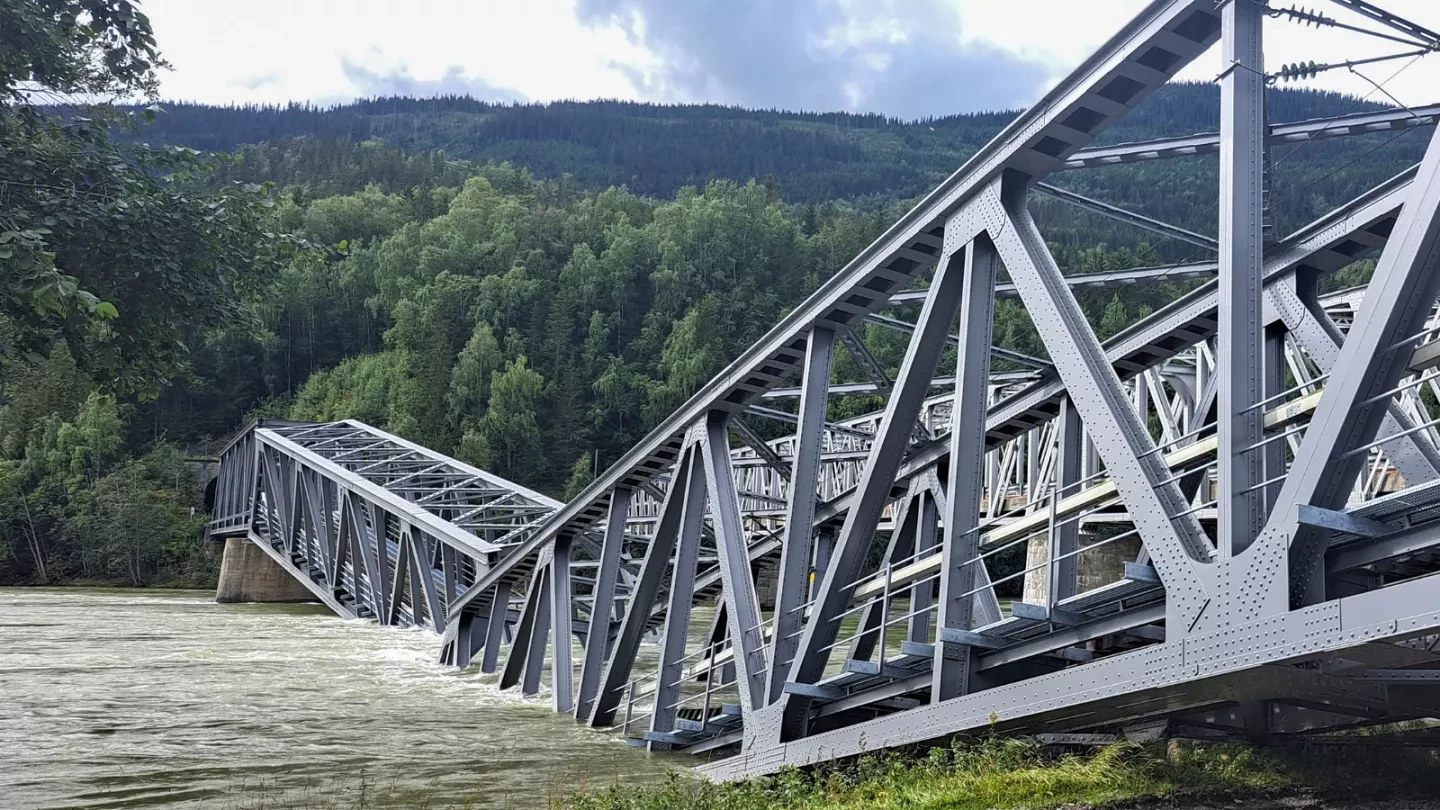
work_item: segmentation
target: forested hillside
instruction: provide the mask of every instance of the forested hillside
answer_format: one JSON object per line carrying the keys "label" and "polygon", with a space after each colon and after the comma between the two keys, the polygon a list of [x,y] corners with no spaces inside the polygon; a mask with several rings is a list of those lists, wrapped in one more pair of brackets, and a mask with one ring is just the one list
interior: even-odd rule
{"label": "forested hillside", "polygon": [[[1012,113],[973,114],[916,123],[850,114],[813,114],[605,102],[499,107],[465,99],[381,99],[326,110],[223,108],[170,104],[134,139],[237,152],[209,182],[274,182],[271,231],[293,234],[307,246],[279,270],[243,316],[187,326],[177,336],[188,354],[154,399],[89,395],[95,382],[62,345],[45,358],[2,365],[5,401],[0,408],[0,549],[0,583],[124,576],[114,556],[96,564],[92,515],[101,497],[123,500],[123,483],[172,473],[182,450],[226,437],[257,414],[312,420],[358,418],[557,496],[569,495],[621,453],[883,230],[904,208],[998,131]],[[1417,161],[1428,132],[1281,147],[1274,157],[1282,232]],[[1215,161],[1195,159],[1056,176],[1052,181],[1146,214],[1213,234]],[[1038,215],[1066,272],[1091,272],[1205,258],[1193,245],[1147,241],[1144,233],[1039,199]],[[1216,101],[1212,86],[1168,87],[1106,138],[1117,141],[1214,129]],[[1175,282],[1081,297],[1103,338],[1187,288]],[[1356,112],[1368,105],[1332,95],[1274,90],[1271,108],[1274,121]],[[1043,356],[1022,306],[1010,300],[997,312],[997,343]],[[892,370],[899,362],[903,336],[868,325],[863,339]],[[178,563],[150,546],[138,582],[175,577]],[[192,519],[155,517],[155,535],[172,544],[196,530]],[[879,400],[859,396],[834,406],[835,418],[874,409]],[[837,379],[862,378],[844,352],[837,354]],[[173,502],[187,502],[177,479]]]}
{"label": "forested hillside", "polygon": [[[668,198],[686,184],[701,187],[712,179],[770,179],[782,188],[787,201],[801,203],[843,199],[863,203],[919,197],[956,168],[960,158],[987,142],[1016,113],[1012,111],[970,113],[919,121],[903,121],[878,115],[753,110],[707,105],[666,105],[613,101],[502,105],[461,98],[380,98],[324,109],[301,105],[282,107],[223,107],[168,103],[144,137],[206,150],[230,151],[246,145],[269,144],[266,148],[242,150],[243,161],[235,176],[284,184],[308,184],[319,193],[356,190],[364,184],[389,179],[362,172],[346,176],[327,176],[319,187],[316,169],[343,157],[318,144],[334,141],[356,144],[374,140],[417,154],[482,162],[512,162],[544,178],[570,174],[586,189],[623,185],[636,194]],[[1164,89],[1102,135],[1100,144],[1217,130],[1218,106],[1214,85],[1178,84]],[[1326,93],[1276,89],[1271,93],[1270,114],[1274,121],[1293,121],[1378,109],[1380,105]],[[297,137],[313,139],[310,151],[286,142]]]}

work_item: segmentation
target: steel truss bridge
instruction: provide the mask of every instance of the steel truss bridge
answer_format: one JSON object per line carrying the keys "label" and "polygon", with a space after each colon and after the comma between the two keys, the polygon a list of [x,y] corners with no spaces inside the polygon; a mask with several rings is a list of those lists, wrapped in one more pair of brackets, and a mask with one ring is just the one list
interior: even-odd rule
{"label": "steel truss bridge", "polygon": [[[1286,237],[1274,234],[1268,188],[1270,145],[1434,125],[1440,106],[1271,125],[1264,114],[1263,6],[1251,0],[1157,0],[571,502],[564,504],[359,423],[255,423],[224,452],[211,536],[246,535],[339,614],[440,632],[447,663],[499,673],[499,687],[548,696],[556,710],[650,746],[710,754],[704,773],[729,779],[978,731],[1079,735],[1134,733],[1164,725],[1188,734],[1280,738],[1440,715],[1440,490],[1440,318],[1440,149],[1434,136],[1422,162]],[[1060,171],[1211,154],[1220,162],[1217,240],[1044,184]],[[1215,251],[1213,262],[1064,277],[1026,205],[1040,193]],[[1096,148],[1090,142],[1215,42],[1222,46],[1220,133]],[[1102,343],[1074,297],[1077,286],[1139,284],[1157,279],[1201,279],[1192,291]],[[993,308],[998,297],[1019,297],[1047,351],[1044,359],[992,347]],[[910,334],[899,373],[892,380],[859,339],[864,322]],[[1356,0],[1335,0],[1393,34],[1435,49],[1440,37]],[[1366,257],[1378,259],[1369,287],[1321,295],[1326,275]],[[832,398],[883,394],[884,411],[844,422],[826,421]],[[869,372],[869,383],[831,384],[837,344]],[[762,419],[788,422],[793,435],[766,442],[754,426]],[[936,377],[942,353],[954,347],[955,375]]]}

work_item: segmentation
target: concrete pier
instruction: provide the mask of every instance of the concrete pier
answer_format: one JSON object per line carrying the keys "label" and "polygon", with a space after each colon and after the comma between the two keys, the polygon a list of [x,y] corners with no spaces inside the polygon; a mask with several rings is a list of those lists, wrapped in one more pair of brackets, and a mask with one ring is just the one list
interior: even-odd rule
{"label": "concrete pier", "polygon": [[[1142,544],[1138,537],[1131,537],[1091,549],[1086,549],[1105,540],[1109,535],[1084,532],[1079,537],[1080,551],[1077,561],[1077,591],[1082,593],[1117,581],[1123,577],[1126,561],[1135,560]],[[1032,604],[1044,604],[1048,587],[1049,567],[1040,567],[1049,560],[1049,535],[1039,534],[1032,538],[1027,545],[1026,568],[1035,568],[1024,576],[1023,600]]]}
{"label": "concrete pier", "polygon": [[222,603],[256,602],[261,603],[296,603],[317,601],[315,596],[300,582],[294,578],[259,547],[245,537],[228,537],[225,542],[215,601]]}

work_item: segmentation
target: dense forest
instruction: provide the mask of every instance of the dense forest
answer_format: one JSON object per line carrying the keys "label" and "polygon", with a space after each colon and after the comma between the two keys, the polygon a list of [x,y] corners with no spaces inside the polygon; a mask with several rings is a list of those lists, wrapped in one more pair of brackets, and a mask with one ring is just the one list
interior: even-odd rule
{"label": "dense forest", "polygon": [[[1014,112],[978,113],[910,123],[878,116],[604,102],[498,106],[461,98],[368,100],[338,107],[224,108],[179,104],[114,112],[127,119],[151,119],[102,142],[137,172],[137,191],[238,218],[202,245],[175,240],[162,254],[111,256],[116,239],[82,228],[53,236],[53,252],[94,300],[80,318],[72,306],[58,318],[41,303],[1,312],[0,376],[0,584],[100,580],[143,584],[205,581],[215,565],[199,546],[204,515],[185,458],[210,452],[251,418],[360,419],[559,497],[574,493],[881,232],[905,207],[999,130]],[[1276,149],[1274,179],[1282,232],[1418,161],[1427,136],[1402,133]],[[1055,183],[1203,232],[1214,233],[1215,161],[1197,158],[1055,176]],[[1065,271],[1085,273],[1205,258],[1205,252],[1038,198],[1036,212]],[[1177,85],[1161,91],[1105,139],[1120,141],[1214,129],[1217,103],[1212,85]],[[1174,281],[1081,297],[1086,313],[1104,338],[1188,288]],[[36,109],[12,97],[0,116],[12,146],[75,129],[69,111]],[[1354,98],[1273,89],[1271,119],[1295,120],[1375,108]],[[1043,356],[1020,304],[1004,300],[997,311],[997,343]],[[905,336],[865,325],[863,339],[893,371]],[[147,166],[145,156],[191,154],[175,144],[203,151],[182,171]],[[135,225],[136,231],[191,227],[186,209]],[[833,404],[834,418],[871,411],[880,400],[860,396]],[[126,286],[150,276],[179,280],[150,294]],[[252,253],[245,268],[218,264],[221,249]],[[863,378],[844,352],[837,354],[836,379]],[[107,197],[96,218],[131,209],[132,200]],[[15,211],[0,206],[0,231],[19,233]],[[136,351],[115,359],[115,342]]]}
{"label": "dense forest", "polygon": [[[210,151],[239,151],[241,159],[226,176],[306,187],[318,195],[355,191],[372,182],[404,187],[427,182],[455,184],[465,170],[446,161],[510,162],[546,179],[569,174],[584,188],[623,186],[638,195],[669,199],[684,186],[702,188],[712,180],[770,180],[791,204],[844,200],[862,207],[919,197],[957,168],[961,159],[991,139],[1016,111],[966,113],[916,122],[875,115],[754,110],[709,105],[669,105],[614,101],[503,105],[462,98],[380,98],[338,106],[226,107],[167,103],[143,137]],[[1191,83],[1168,86],[1102,134],[1097,143],[1114,143],[1217,130],[1218,98],[1215,86]],[[1337,168],[1356,152],[1345,145],[1322,141],[1295,152],[1289,145],[1277,152],[1283,195],[1296,192]],[[1269,114],[1274,121],[1294,121],[1381,109],[1381,105],[1334,94],[1282,89],[1270,93]],[[1074,176],[1077,188],[1103,189],[1111,202],[1153,207],[1163,196],[1127,187],[1131,182],[1150,183],[1153,173],[1116,178],[1107,172]],[[333,149],[336,143],[352,146],[382,143],[431,162],[405,166]],[[1196,218],[1187,195],[1149,214],[1174,219]],[[1388,160],[1418,159],[1418,140],[1381,157]],[[1179,169],[1178,176],[1194,180],[1195,165]],[[1369,147],[1389,138],[1383,134],[1366,141]],[[1341,188],[1326,180],[1322,192]],[[1157,169],[1163,179],[1176,170]]]}

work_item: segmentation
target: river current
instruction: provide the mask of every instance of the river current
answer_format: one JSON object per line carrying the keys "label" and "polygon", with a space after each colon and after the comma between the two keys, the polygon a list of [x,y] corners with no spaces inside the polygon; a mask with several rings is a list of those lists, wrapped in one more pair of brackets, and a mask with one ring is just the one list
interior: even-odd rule
{"label": "river current", "polygon": [[439,637],[422,631],[390,629],[338,618],[316,605],[218,605],[210,593],[71,589],[0,589],[0,810],[59,810],[63,808],[213,808],[227,810],[356,806],[363,790],[367,807],[428,802],[433,806],[466,803],[473,808],[532,808],[581,789],[654,781],[689,759],[652,755],[554,713],[542,695],[531,701],[496,690],[492,676],[456,673],[437,664]]}

